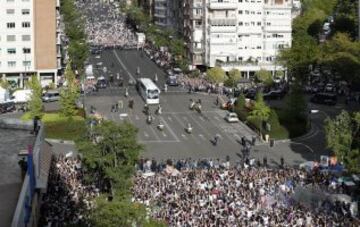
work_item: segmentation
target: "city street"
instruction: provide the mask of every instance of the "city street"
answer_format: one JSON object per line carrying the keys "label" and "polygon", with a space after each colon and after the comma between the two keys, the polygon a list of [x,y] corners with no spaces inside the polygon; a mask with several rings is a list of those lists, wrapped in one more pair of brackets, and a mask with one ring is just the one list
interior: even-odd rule
{"label": "city street", "polygon": [[[156,106],[151,106],[151,112],[155,119],[150,125],[146,123],[146,116],[143,112],[144,102],[133,86],[128,85],[127,81],[142,77],[154,78],[155,72],[158,76],[158,85],[161,90],[165,82],[165,72],[144,54],[135,50],[106,50],[99,56],[94,55],[90,61],[94,66],[100,62],[103,64],[95,71],[95,75],[108,77],[111,73],[116,79],[116,73],[120,73],[124,80],[124,87],[118,87],[116,82],[109,87],[86,95],[85,100],[88,111],[91,105],[95,107],[97,111],[107,119],[119,122],[128,121],[134,124],[139,130],[138,136],[141,143],[145,145],[145,150],[142,156],[162,160],[170,158],[218,158],[223,159],[228,155],[234,162],[243,156],[242,147],[239,142],[243,135],[250,140],[252,136],[258,136],[243,123],[227,123],[224,119],[226,112],[215,105],[216,96],[198,93],[189,95],[182,87],[168,87],[168,92],[161,92],[160,99],[163,112],[160,116],[155,114]],[[305,161],[319,159],[320,155],[329,155],[324,138],[323,121],[328,115],[334,116],[346,107],[341,103],[332,108],[320,105],[309,104],[310,109],[320,109],[319,113],[310,115],[313,126],[311,131],[302,137],[291,140],[276,141],[274,147],[269,147],[268,143],[257,141],[256,146],[251,148],[250,157],[262,161],[265,156],[270,164],[278,164],[282,156],[288,165],[297,165]],[[190,99],[196,100],[201,99],[203,108],[202,115],[189,109]],[[220,141],[216,147],[210,142],[216,134],[220,134]],[[193,131],[190,135],[184,130],[188,123],[192,125]],[[128,109],[128,102],[131,98],[135,101],[134,109]],[[119,104],[119,112],[111,112],[111,105]],[[157,127],[160,120],[166,128],[161,132]],[[125,87],[128,87],[129,97],[125,97]],[[272,105],[283,105],[278,101],[272,101]],[[140,70],[140,75],[136,74],[138,66]],[[107,69],[105,74],[103,69],[104,65]]]}
{"label": "city street", "polygon": [[[160,103],[164,112],[159,116],[154,113],[157,106],[150,106],[150,109],[155,119],[151,125],[146,123],[146,116],[143,112],[144,102],[133,87],[129,87],[129,97],[125,97],[125,87],[120,87],[112,86],[107,88],[86,96],[85,101],[88,110],[92,104],[100,114],[102,114],[106,119],[118,122],[128,120],[139,128],[139,141],[146,145],[144,155],[145,157],[161,159],[172,158],[223,158],[227,155],[231,156],[235,158],[240,152],[241,147],[238,141],[244,136],[249,139],[256,134],[242,123],[237,123],[233,124],[227,123],[224,119],[226,111],[221,110],[215,104],[216,97],[212,95],[196,94],[190,94],[178,87],[169,87],[168,93],[162,92],[160,96]],[[123,76],[125,81],[139,77],[136,73],[137,67],[140,66],[141,77],[151,77],[157,73],[160,86],[165,83],[165,73],[155,65],[150,59],[136,51],[105,51],[100,58],[96,58],[92,59],[93,64],[100,62],[109,69],[106,75],[119,72]],[[190,99],[198,100],[202,99],[203,112],[200,114],[197,112],[189,110]],[[220,135],[220,141],[218,145],[214,146],[211,141],[217,133]],[[111,112],[111,106],[117,103],[121,105],[118,113]],[[190,134],[185,131],[186,126],[190,123],[194,131]],[[128,101],[132,98],[135,104],[133,109],[128,109]],[[166,128],[161,132],[157,127],[160,120]],[[100,69],[97,75],[105,75]],[[125,113],[126,117],[122,117]]]}

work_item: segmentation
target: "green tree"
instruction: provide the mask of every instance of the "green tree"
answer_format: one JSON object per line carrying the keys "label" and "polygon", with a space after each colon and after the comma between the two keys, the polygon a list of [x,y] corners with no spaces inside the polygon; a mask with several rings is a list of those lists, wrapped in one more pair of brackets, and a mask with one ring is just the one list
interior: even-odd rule
{"label": "green tree", "polygon": [[267,86],[271,86],[273,83],[273,81],[271,73],[272,72],[262,69],[260,70],[255,73],[256,79],[258,82],[262,82],[263,83]]}
{"label": "green tree", "polygon": [[306,123],[307,115],[307,104],[303,91],[302,86],[298,83],[294,83],[291,88],[290,91],[289,95],[287,96],[285,101],[286,105],[285,110],[286,119],[288,122],[292,122],[305,121]]}
{"label": "green tree", "polygon": [[225,85],[231,87],[235,87],[240,80],[241,78],[241,72],[237,69],[234,68],[229,71],[227,80],[225,81]]}
{"label": "green tree", "polygon": [[5,89],[9,89],[10,87],[10,86],[9,82],[5,79],[0,79],[0,87],[4,88]]}
{"label": "green tree", "polygon": [[352,42],[350,38],[347,34],[341,33],[337,33],[332,39],[321,46],[321,57],[319,63],[324,66],[331,69],[332,72],[337,74],[350,83],[360,81],[360,42]]}
{"label": "green tree", "polygon": [[322,26],[323,24],[321,20],[320,19],[316,19],[313,23],[310,24],[307,30],[307,33],[311,36],[317,39],[319,35],[322,30]]}
{"label": "green tree", "polygon": [[271,110],[266,104],[264,101],[263,96],[261,92],[258,92],[256,96],[256,100],[254,105],[248,117],[247,117],[250,122],[254,122],[259,129],[260,131],[260,135],[262,132],[262,123],[267,121],[269,118]]}
{"label": "green tree", "polygon": [[69,62],[66,68],[65,73],[66,86],[61,90],[60,95],[61,113],[66,117],[71,118],[76,115],[78,111],[77,112],[76,102],[79,96],[79,86],[75,78],[75,74],[73,72],[71,68],[71,67]]}
{"label": "green tree", "polygon": [[237,100],[235,104],[234,110],[237,114],[240,120],[245,121],[247,116],[247,112],[246,107],[245,108],[246,102],[245,96],[242,92],[237,99]]}
{"label": "green tree", "polygon": [[116,227],[120,226],[125,227],[139,226],[150,227],[163,227],[167,226],[163,223],[156,221],[147,218],[145,207],[143,205],[139,204],[132,203],[126,200],[114,200],[110,202],[104,197],[99,197],[96,201],[96,207],[93,211],[90,216],[92,226],[99,227],[105,226],[108,227]]}
{"label": "green tree", "polygon": [[206,74],[206,78],[209,82],[219,84],[219,83],[223,83],[226,79],[225,71],[222,68],[218,67],[214,67],[212,68],[207,70]]}
{"label": "green tree", "polygon": [[37,117],[41,119],[43,115],[43,111],[42,92],[42,88],[37,76],[36,75],[32,75],[30,81],[29,79],[28,85],[32,92],[31,93],[31,98],[28,104],[28,107],[30,111],[31,118],[33,118]]}
{"label": "green tree", "polygon": [[352,116],[347,112],[343,110],[340,114],[333,119],[329,118],[326,119],[325,122],[326,142],[328,147],[333,151],[340,161],[344,162],[345,166],[351,171],[360,172],[360,161],[358,141],[359,133],[359,111]]}

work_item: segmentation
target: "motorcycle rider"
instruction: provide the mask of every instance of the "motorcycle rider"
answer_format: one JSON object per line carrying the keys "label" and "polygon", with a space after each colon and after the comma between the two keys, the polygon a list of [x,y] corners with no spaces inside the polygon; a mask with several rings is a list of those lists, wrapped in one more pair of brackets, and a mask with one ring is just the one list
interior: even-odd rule
{"label": "motorcycle rider", "polygon": [[194,100],[190,99],[190,107],[189,105],[190,110],[193,110],[195,106],[195,104]]}
{"label": "motorcycle rider", "polygon": [[156,112],[159,116],[162,112],[162,108],[160,104],[159,104],[157,109]]}

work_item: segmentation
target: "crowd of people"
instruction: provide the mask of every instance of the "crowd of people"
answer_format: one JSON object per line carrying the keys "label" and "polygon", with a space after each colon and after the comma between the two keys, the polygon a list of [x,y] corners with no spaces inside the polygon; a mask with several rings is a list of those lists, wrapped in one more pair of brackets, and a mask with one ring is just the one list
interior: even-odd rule
{"label": "crowd of people", "polygon": [[[228,161],[179,161],[175,163],[159,163],[149,160],[143,160],[138,164],[139,171],[134,180],[133,195],[133,201],[141,203],[148,207],[152,218],[163,220],[170,226],[252,226],[256,227],[267,226],[356,226],[360,225],[352,218],[353,213],[349,203],[331,201],[327,199],[316,200],[310,195],[307,202],[303,192],[316,190],[313,188],[321,188],[321,194],[343,192],[344,185],[333,183],[332,176],[317,172],[308,172],[303,170],[291,168],[283,168],[271,169],[264,166],[238,165],[232,167]],[[301,194],[298,189],[302,189]]]}
{"label": "crowd of people", "polygon": [[85,18],[85,31],[87,35],[88,41],[92,46],[96,46],[106,48],[131,48],[136,47],[136,40],[134,32],[126,25],[126,16],[119,13],[117,6],[113,3],[108,3],[97,0],[80,0],[76,1],[76,5],[83,14]]}
{"label": "crowd of people", "polygon": [[53,160],[49,174],[48,187],[47,192],[44,196],[41,208],[41,213],[40,226],[81,226],[87,223],[86,212],[94,207],[93,199],[99,195],[99,189],[93,185],[89,186],[82,183],[83,179],[83,173],[80,159],[62,156],[61,156]]}

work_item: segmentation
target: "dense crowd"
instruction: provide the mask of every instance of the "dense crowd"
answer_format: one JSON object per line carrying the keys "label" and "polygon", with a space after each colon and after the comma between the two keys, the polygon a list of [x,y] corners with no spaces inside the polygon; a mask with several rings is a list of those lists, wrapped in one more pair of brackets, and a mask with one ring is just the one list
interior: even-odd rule
{"label": "dense crowd", "polygon": [[81,225],[86,223],[86,217],[84,217],[87,211],[94,207],[93,200],[95,197],[99,195],[99,189],[93,185],[87,186],[82,183],[83,177],[81,162],[79,159],[67,158],[62,156],[53,160],[49,175],[48,187],[47,192],[44,196],[41,208],[41,213],[40,226],[54,226]]}
{"label": "dense crowd", "polygon": [[334,185],[329,175],[305,171],[292,168],[278,169],[271,169],[264,167],[253,167],[249,165],[232,167],[228,162],[211,161],[203,162],[178,162],[173,166],[154,163],[153,161],[148,160],[139,163],[139,171],[135,178],[133,193],[133,201],[142,203],[148,207],[152,217],[163,220],[170,226],[252,226],[256,227],[271,226],[359,226],[351,216],[350,203],[334,202],[326,199],[308,203],[302,201],[302,196],[295,197],[297,189],[302,188],[306,191],[311,191],[315,188],[321,188],[321,193],[326,195],[326,191],[339,192],[343,191],[343,185]]}
{"label": "dense crowd", "polygon": [[118,9],[114,3],[108,3],[97,0],[81,0],[76,2],[76,5],[80,11],[85,17],[85,31],[87,35],[88,41],[92,46],[111,47],[131,48],[136,46],[136,40],[135,36],[133,32],[126,24],[126,16],[119,13]]}

